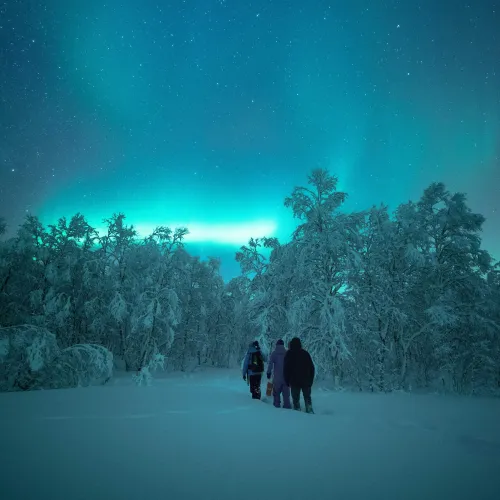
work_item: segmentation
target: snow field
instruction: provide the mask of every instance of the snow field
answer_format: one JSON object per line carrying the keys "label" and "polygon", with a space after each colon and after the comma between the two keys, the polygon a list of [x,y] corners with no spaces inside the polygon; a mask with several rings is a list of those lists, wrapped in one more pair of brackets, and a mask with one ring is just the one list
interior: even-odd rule
{"label": "snow field", "polygon": [[160,498],[165,499],[244,500],[269,498],[275,500],[334,500],[500,499],[500,400],[432,395],[341,393],[313,388],[314,416],[274,407],[252,399],[238,371],[213,370],[184,376],[177,374],[156,378],[150,388],[132,385],[129,374],[116,377],[105,387],[0,394],[0,441],[2,445],[0,495],[1,500],[99,500]]}

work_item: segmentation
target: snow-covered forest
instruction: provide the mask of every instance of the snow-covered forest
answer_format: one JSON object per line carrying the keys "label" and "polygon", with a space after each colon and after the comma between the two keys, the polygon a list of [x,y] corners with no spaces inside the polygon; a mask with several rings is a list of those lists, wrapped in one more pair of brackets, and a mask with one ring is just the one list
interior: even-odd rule
{"label": "snow-covered forest", "polygon": [[[199,366],[238,367],[249,341],[257,337],[267,353],[278,338],[300,337],[312,356],[319,376],[332,379],[337,387],[373,391],[427,389],[467,394],[490,393],[500,390],[500,268],[480,245],[484,217],[469,210],[464,194],[448,192],[442,183],[431,184],[418,201],[400,205],[392,214],[385,205],[350,214],[341,208],[348,194],[337,191],[337,179],[325,170],[312,170],[305,187],[296,187],[285,202],[299,222],[289,242],[283,243],[274,238],[252,239],[236,253],[242,275],[225,284],[216,257],[203,261],[189,254],[183,244],[189,228],[158,227],[150,236],[141,239],[122,213],[105,220],[106,231],[100,235],[81,214],[46,227],[35,216],[28,216],[14,238],[0,243],[0,390],[15,390],[106,383],[116,365],[134,373],[139,382],[153,367],[185,371]],[[0,221],[0,232],[5,232],[5,223]]]}

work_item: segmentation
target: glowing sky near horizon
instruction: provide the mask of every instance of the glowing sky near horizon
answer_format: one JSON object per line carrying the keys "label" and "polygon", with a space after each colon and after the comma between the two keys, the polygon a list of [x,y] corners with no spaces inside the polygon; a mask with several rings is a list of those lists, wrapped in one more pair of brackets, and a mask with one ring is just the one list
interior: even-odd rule
{"label": "glowing sky near horizon", "polygon": [[340,188],[350,193],[347,208],[359,209],[383,202],[391,206],[417,198],[432,181],[443,181],[450,190],[467,192],[470,208],[485,215],[484,246],[500,258],[500,11],[496,1],[466,2],[461,0],[371,1],[238,1],[234,0],[120,1],[11,0],[0,3],[0,213],[14,230],[27,213],[38,214],[46,223],[81,211],[98,228],[113,212],[121,212],[143,233],[157,224],[189,226],[191,243],[200,245],[197,252],[222,254],[227,276],[236,272],[233,249],[253,236],[289,236],[294,222],[282,202],[296,184],[304,184],[308,171],[318,166],[328,168],[340,178]]}

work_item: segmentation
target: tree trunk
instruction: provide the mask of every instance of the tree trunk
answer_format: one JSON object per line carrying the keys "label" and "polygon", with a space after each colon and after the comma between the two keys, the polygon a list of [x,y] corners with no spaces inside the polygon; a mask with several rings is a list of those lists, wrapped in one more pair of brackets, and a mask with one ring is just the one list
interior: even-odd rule
{"label": "tree trunk", "polygon": [[404,390],[406,385],[407,367],[407,360],[408,358],[407,349],[403,349],[403,353],[401,362],[400,375],[400,387]]}
{"label": "tree trunk", "polygon": [[377,357],[377,364],[378,380],[377,384],[380,391],[386,392],[387,388],[385,376],[385,356],[386,352],[385,345],[385,341],[382,346],[378,348]]}
{"label": "tree trunk", "polygon": [[0,293],[2,293],[4,292],[9,281],[11,277],[12,268],[10,266],[8,272],[8,273],[4,280],[0,289]]}
{"label": "tree trunk", "polygon": [[120,325],[120,348],[121,356],[125,363],[126,369],[126,371],[129,371],[129,366],[126,354],[126,338],[124,325]]}
{"label": "tree trunk", "polygon": [[188,330],[187,325],[186,323],[184,330],[183,341],[183,345],[181,357],[181,371],[184,372],[186,371],[186,355],[188,340]]}

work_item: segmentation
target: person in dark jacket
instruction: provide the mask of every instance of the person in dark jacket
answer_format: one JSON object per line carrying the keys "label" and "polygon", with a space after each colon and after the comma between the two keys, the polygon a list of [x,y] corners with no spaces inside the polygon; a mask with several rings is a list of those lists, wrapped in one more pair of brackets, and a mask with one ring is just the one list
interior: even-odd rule
{"label": "person in dark jacket", "polygon": [[281,339],[277,341],[275,350],[271,354],[267,370],[267,375],[268,381],[273,375],[273,392],[274,406],[280,409],[281,403],[280,399],[282,393],[283,397],[283,408],[291,409],[290,398],[290,389],[285,383],[283,374],[284,360],[287,351],[282,340]]}
{"label": "person in dark jacket", "polygon": [[259,345],[258,341],[253,341],[250,345],[244,360],[242,372],[243,372],[243,380],[248,380],[250,391],[252,395],[252,399],[261,399],[261,381],[264,370],[264,358]]}
{"label": "person in dark jacket", "polygon": [[305,404],[306,413],[313,413],[311,394],[311,389],[313,384],[315,373],[315,368],[310,355],[307,351],[303,349],[299,338],[295,337],[290,341],[289,348],[284,359],[284,379],[286,384],[291,388],[291,392],[294,410],[301,410],[300,401],[300,393],[302,392]]}

